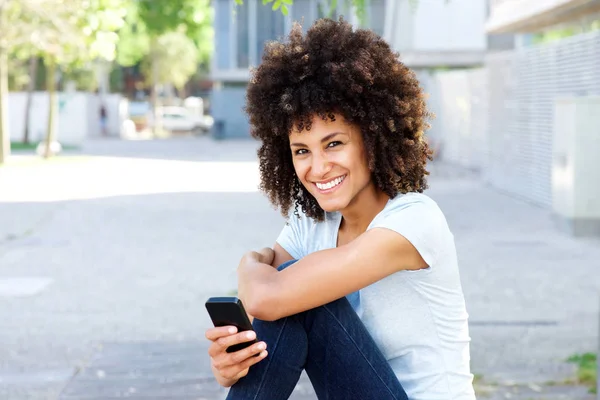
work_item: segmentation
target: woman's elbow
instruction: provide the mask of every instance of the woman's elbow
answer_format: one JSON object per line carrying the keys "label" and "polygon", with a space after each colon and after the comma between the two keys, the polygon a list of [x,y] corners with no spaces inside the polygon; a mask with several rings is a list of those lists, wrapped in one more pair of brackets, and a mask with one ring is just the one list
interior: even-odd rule
{"label": "woman's elbow", "polygon": [[262,293],[253,296],[249,299],[246,308],[249,314],[250,314],[255,318],[265,321],[274,321],[281,318],[278,312],[277,302],[273,300],[272,296],[266,293]]}

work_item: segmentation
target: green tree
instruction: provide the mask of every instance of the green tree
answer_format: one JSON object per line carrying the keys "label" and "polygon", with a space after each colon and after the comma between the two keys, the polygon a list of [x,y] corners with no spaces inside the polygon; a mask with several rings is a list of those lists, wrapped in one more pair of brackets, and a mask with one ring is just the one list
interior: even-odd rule
{"label": "green tree", "polygon": [[[41,0],[0,0],[0,165],[4,164],[10,153],[10,133],[8,129],[8,114],[7,110],[8,104],[9,70],[10,67],[16,68],[15,74],[12,74],[13,82],[18,84],[19,76],[22,75],[19,70],[20,65],[15,59],[21,54],[24,49],[31,51],[29,44],[29,40],[33,27],[32,22],[38,14],[35,6]],[[9,64],[9,54],[12,58]]]}
{"label": "green tree", "polygon": [[9,32],[11,27],[10,23],[14,21],[14,3],[4,0],[0,0],[0,165],[4,164],[10,153],[10,134],[8,131],[8,115],[7,111],[8,95],[8,55],[10,39]]}
{"label": "green tree", "polygon": [[115,32],[124,24],[125,9],[123,0],[45,0],[38,6],[46,9],[44,15],[52,15],[54,18],[44,18],[37,22],[35,31],[36,36],[32,43],[44,60],[46,66],[47,78],[46,86],[49,96],[49,110],[47,132],[45,143],[44,157],[49,157],[51,153],[51,144],[55,141],[56,135],[57,101],[56,96],[57,66],[63,66],[68,69],[99,59],[111,61],[115,58],[118,37]]}
{"label": "green tree", "polygon": [[50,154],[49,147],[55,137],[56,101],[56,78],[57,68],[62,66],[66,68],[84,64],[97,58],[110,60],[114,58],[118,37],[115,32],[122,26],[125,13],[124,5],[126,0],[0,0],[0,164],[4,162],[8,154],[10,145],[7,124],[6,102],[7,94],[7,55],[11,50],[26,46],[30,51],[30,57],[39,56],[44,60],[47,76],[47,88],[50,99],[46,145],[46,157]]}
{"label": "green tree", "polygon": [[532,34],[532,40],[533,44],[543,44],[558,41],[568,37],[589,32],[600,30],[600,19],[596,19],[591,21],[587,21],[577,24],[568,25],[563,27],[553,29],[540,33]]}
{"label": "green tree", "polygon": [[153,76],[154,83],[161,84],[171,84],[180,91],[188,81],[196,72],[198,68],[199,52],[194,42],[184,34],[180,32],[169,32],[157,38],[152,50],[152,55],[143,61],[142,68],[146,76]]}
{"label": "green tree", "polygon": [[[158,83],[170,83],[177,87],[182,87],[197,69],[200,63],[207,63],[212,52],[213,38],[212,18],[213,12],[209,0],[172,0],[166,1],[138,0],[129,5],[127,23],[120,33],[121,39],[118,50],[117,60],[120,65],[130,66],[142,61],[142,65],[152,83],[152,105],[154,120],[158,122],[156,110],[158,103]],[[170,58],[174,52],[179,54],[178,58]],[[159,129],[158,124],[154,124],[154,128]],[[173,46],[169,50],[166,46]]]}

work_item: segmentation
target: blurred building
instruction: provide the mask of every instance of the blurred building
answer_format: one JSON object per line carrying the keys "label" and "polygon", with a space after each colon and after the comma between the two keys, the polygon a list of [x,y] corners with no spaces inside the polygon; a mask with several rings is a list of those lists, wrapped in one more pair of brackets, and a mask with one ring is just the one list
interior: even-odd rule
{"label": "blurred building", "polygon": [[[304,27],[310,26],[316,19],[328,16],[335,18],[341,14],[350,22],[359,25],[358,20],[348,8],[348,2],[340,0],[335,10],[329,10],[330,0],[295,0],[288,16],[284,17],[279,11],[274,12],[269,5],[263,6],[261,0],[245,0],[242,6],[236,5],[234,0],[215,0],[215,48],[211,76],[215,84],[212,94],[211,109],[215,122],[215,134],[219,137],[246,137],[250,134],[246,117],[241,110],[244,104],[246,86],[250,76],[249,69],[260,63],[264,46],[267,41],[282,38],[291,28],[293,21],[302,22]],[[486,1],[460,0],[421,0],[417,2],[410,0],[367,0],[366,26],[385,38],[395,50],[399,51],[403,62],[417,71],[426,71],[436,68],[470,67],[482,64],[490,42],[484,30],[487,8]],[[512,41],[497,40],[490,45],[500,48],[512,47]]]}
{"label": "blurred building", "polygon": [[442,159],[479,171],[483,179],[497,189],[554,211],[574,234],[600,234],[600,163],[596,161],[600,138],[600,0],[492,0],[485,31],[490,34],[515,34],[517,46],[512,50],[489,53],[482,68],[436,73],[429,82],[437,115],[432,131],[441,139]]}
{"label": "blurred building", "polygon": [[538,0],[534,1],[528,0],[491,0],[491,14],[486,24],[487,31],[493,33],[520,32],[537,32],[563,24],[581,23],[585,19],[595,18],[600,9],[600,1],[596,0]]}
{"label": "blurred building", "polygon": [[486,16],[486,1],[467,1],[463,0],[441,1],[426,0],[414,1],[390,0],[381,2],[383,14],[374,23],[382,24],[384,39],[396,50],[400,52],[401,59],[406,65],[415,70],[437,68],[468,67],[482,64],[487,48],[487,36],[484,31],[484,27]]}

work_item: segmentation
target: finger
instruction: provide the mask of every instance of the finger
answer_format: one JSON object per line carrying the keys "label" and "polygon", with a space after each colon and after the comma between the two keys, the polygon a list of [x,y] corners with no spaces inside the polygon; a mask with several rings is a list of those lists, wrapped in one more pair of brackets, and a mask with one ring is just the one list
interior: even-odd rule
{"label": "finger", "polygon": [[235,364],[239,364],[243,362],[249,358],[253,357],[265,350],[267,346],[265,342],[260,342],[241,350],[234,352],[229,355],[231,365]]}
{"label": "finger", "polygon": [[252,357],[239,364],[227,368],[223,368],[220,372],[223,377],[227,379],[233,379],[239,375],[244,376],[248,373],[245,370],[249,369],[251,366],[261,361],[267,357],[268,353],[265,349],[256,357]]}
{"label": "finger", "polygon": [[235,379],[238,380],[244,377],[248,374],[249,370],[249,368],[246,368],[236,375]]}
{"label": "finger", "polygon": [[243,343],[256,339],[256,333],[253,331],[244,331],[234,335],[230,335],[221,337],[214,342],[224,348],[231,346],[236,344]]}
{"label": "finger", "polygon": [[225,352],[228,347],[233,345],[250,341],[255,339],[256,335],[254,331],[245,331],[234,335],[230,335],[221,337],[214,341],[209,348],[209,355],[212,357],[218,357]]}
{"label": "finger", "polygon": [[236,333],[238,329],[234,326],[224,326],[222,327],[217,327],[211,328],[206,331],[205,335],[207,339],[213,341],[225,336],[229,336]]}
{"label": "finger", "polygon": [[228,353],[222,349],[216,350],[209,350],[209,353],[214,352],[214,357],[211,353],[211,358],[213,365],[217,370],[221,370],[240,364],[249,358],[255,357],[264,350],[265,350],[267,346],[265,342],[260,342],[253,345],[233,353]]}

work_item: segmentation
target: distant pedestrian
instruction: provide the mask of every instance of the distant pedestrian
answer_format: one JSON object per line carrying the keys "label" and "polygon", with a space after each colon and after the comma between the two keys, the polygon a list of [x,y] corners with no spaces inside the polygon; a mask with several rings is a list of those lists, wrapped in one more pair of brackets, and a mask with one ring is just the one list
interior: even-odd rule
{"label": "distant pedestrian", "polygon": [[[394,399],[436,399],[475,400],[470,369],[468,318],[460,278],[453,236],[442,211],[434,201],[424,194],[430,150],[424,137],[428,116],[424,95],[414,73],[402,64],[386,42],[370,30],[354,29],[347,21],[318,20],[304,35],[300,26],[295,24],[287,42],[269,44],[247,90],[247,108],[253,136],[263,142],[258,152],[262,189],[288,219],[273,247],[245,254],[238,267],[238,295],[252,316],[254,332],[230,333],[230,327],[212,328],[206,331],[213,372],[219,384],[231,388],[227,399],[288,399],[304,369],[307,373],[319,399],[377,400]],[[256,339],[258,343],[237,352],[226,353],[228,346]]]}
{"label": "distant pedestrian", "polygon": [[107,110],[104,104],[101,104],[99,113],[100,121],[101,134],[104,136],[108,136],[108,115]]}

